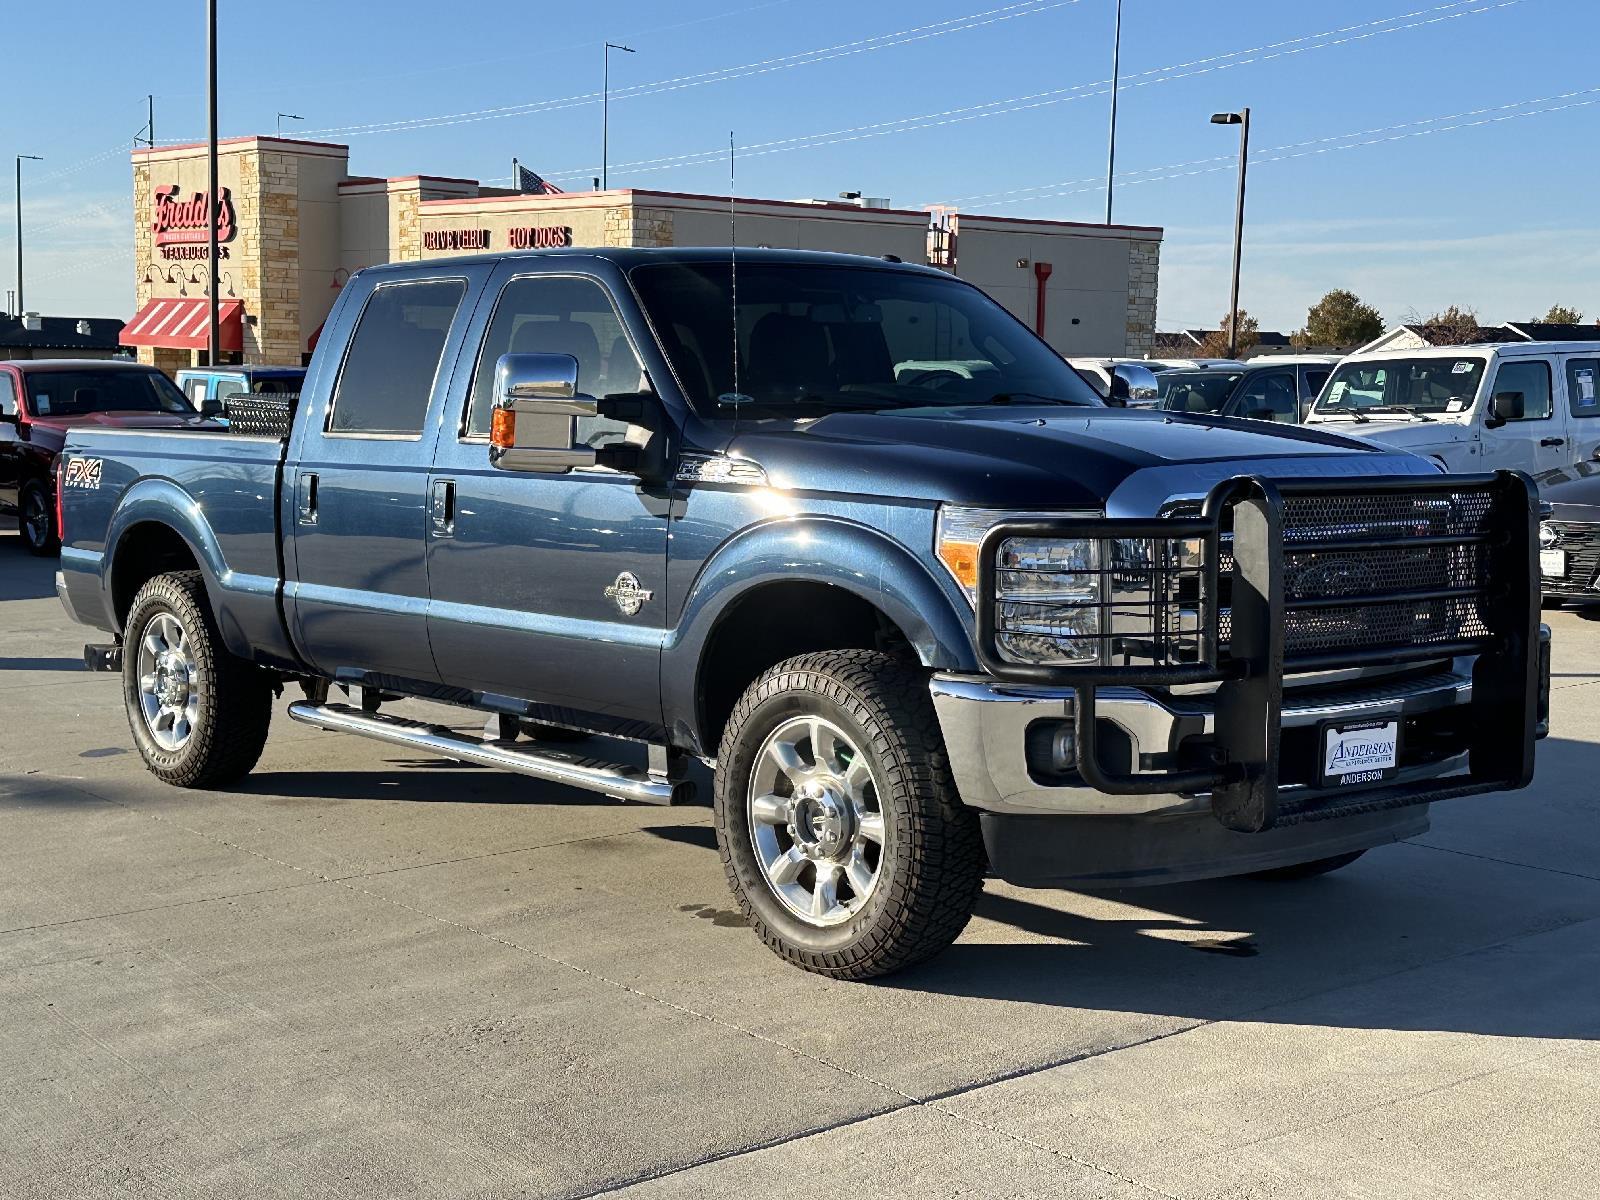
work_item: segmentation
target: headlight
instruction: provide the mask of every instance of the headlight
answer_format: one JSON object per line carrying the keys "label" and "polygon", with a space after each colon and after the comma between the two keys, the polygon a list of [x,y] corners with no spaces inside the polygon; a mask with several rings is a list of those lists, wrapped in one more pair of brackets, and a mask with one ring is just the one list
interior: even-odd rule
{"label": "headlight", "polygon": [[[1192,536],[1121,538],[1081,537],[1101,525],[1101,514],[1015,514],[996,511],[947,507],[940,511],[935,553],[975,606],[990,605],[992,649],[1003,661],[1028,665],[1075,667],[1100,664],[1170,666],[1198,662],[1203,652],[1202,579],[1207,551],[1205,539]],[[995,548],[989,595],[978,596],[980,548],[992,528],[1004,522],[1048,522],[1061,521],[1062,536],[1002,536]]]}
{"label": "headlight", "polygon": [[[976,605],[979,551],[984,537],[993,526],[1006,520],[1028,520],[1058,517],[1073,519],[1093,519],[1102,515],[1097,512],[1081,512],[1044,514],[1011,512],[1003,510],[945,505],[938,510],[935,539],[935,555],[966,594],[969,603]],[[1067,543],[1035,541],[1034,546],[1060,546]],[[1090,547],[1090,542],[1072,542],[1075,546]],[[1007,565],[996,562],[1003,569]],[[1062,570],[1073,570],[1065,565]],[[1033,569],[1025,566],[1016,569]]]}

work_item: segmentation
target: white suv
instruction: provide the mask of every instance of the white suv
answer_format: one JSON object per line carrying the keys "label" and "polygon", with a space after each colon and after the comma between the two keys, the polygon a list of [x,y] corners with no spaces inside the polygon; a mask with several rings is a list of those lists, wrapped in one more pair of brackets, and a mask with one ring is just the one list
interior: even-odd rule
{"label": "white suv", "polygon": [[1307,418],[1307,424],[1340,424],[1340,431],[1431,457],[1449,472],[1518,469],[1534,475],[1595,457],[1600,447],[1600,342],[1533,342],[1358,353],[1343,359],[1327,381]]}

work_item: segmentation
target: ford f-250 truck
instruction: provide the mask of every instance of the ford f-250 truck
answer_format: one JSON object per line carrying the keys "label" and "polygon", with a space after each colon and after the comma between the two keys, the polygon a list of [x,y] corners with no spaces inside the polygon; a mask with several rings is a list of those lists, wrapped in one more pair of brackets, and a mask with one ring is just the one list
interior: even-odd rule
{"label": "ford f-250 truck", "polygon": [[[683,802],[690,757],[714,763],[716,836],[730,886],[759,936],[793,964],[840,978],[879,976],[941,950],[966,924],[986,872],[1024,886],[1129,884],[1259,872],[1317,873],[1426,827],[1430,802],[1528,784],[1549,687],[1536,581],[1536,500],[1524,475],[1443,476],[1427,461],[1318,431],[1107,406],[1059,356],[981,291],[940,271],[876,259],[791,252],[671,249],[540,252],[380,266],[355,275],[332,311],[285,436],[74,430],[64,455],[61,596],[72,614],[116,639],[85,650],[91,664],[120,670],[133,738],[150,771],[179,787],[220,786],[252,769],[267,737],[275,687],[300,685],[291,719],[637,801]],[[483,734],[401,718],[388,705],[399,696],[441,701],[488,715]],[[646,743],[648,766],[627,768],[621,743],[558,744],[595,733]]]}

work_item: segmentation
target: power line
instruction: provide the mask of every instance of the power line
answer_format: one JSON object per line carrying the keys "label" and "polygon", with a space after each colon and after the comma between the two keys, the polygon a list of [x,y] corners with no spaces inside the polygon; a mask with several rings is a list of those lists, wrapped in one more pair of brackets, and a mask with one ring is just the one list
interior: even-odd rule
{"label": "power line", "polygon": [[[925,25],[777,57],[620,88],[611,92],[614,100],[655,94],[806,66],[969,30],[1081,3],[1083,0],[1019,0],[1004,6]],[[598,91],[564,97],[448,114],[311,130],[306,136],[351,136],[432,128],[546,112],[598,102],[602,97]]]}
{"label": "power line", "polygon": [[[1600,87],[1535,100],[1425,119],[1374,130],[1359,131],[1275,147],[1251,155],[1251,167],[1407,140],[1600,104]],[[1127,186],[1167,181],[1235,169],[1231,162],[1191,170],[1174,170],[1195,164],[1170,164],[1119,177],[1119,182]],[[1046,192],[1039,195],[999,201],[991,207],[1076,195],[1100,190],[1097,179],[1062,182],[1094,185]],[[1564,100],[1568,102],[1520,111],[1506,111],[1553,100]],[[1457,123],[1440,125],[1443,120]],[[1139,173],[1144,178],[1130,178]],[[1474,120],[1460,119],[1475,116]]]}
{"label": "power line", "polygon": [[[1123,77],[1121,91],[1199,76],[1236,67],[1347,44],[1519,5],[1529,0],[1455,0],[1445,4],[1353,25],[1147,70]],[[741,158],[817,148],[999,116],[1109,94],[1109,80],[1098,80],[1073,86],[852,127],[748,144],[740,149]],[[720,148],[618,164],[614,164],[635,174],[656,172],[718,161],[726,151]],[[551,179],[589,178],[593,167],[576,167],[547,173]]]}

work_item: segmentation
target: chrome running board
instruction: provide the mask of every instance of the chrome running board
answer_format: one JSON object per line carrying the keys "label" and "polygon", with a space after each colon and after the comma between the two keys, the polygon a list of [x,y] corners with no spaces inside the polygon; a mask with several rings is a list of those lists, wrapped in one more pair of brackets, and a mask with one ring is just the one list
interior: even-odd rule
{"label": "chrome running board", "polygon": [[687,803],[692,798],[693,784],[660,774],[584,756],[502,741],[484,741],[442,726],[395,716],[367,713],[348,705],[296,702],[287,710],[292,719],[324,730],[356,734],[467,763],[498,768],[550,782],[608,795],[620,799],[662,805]]}

